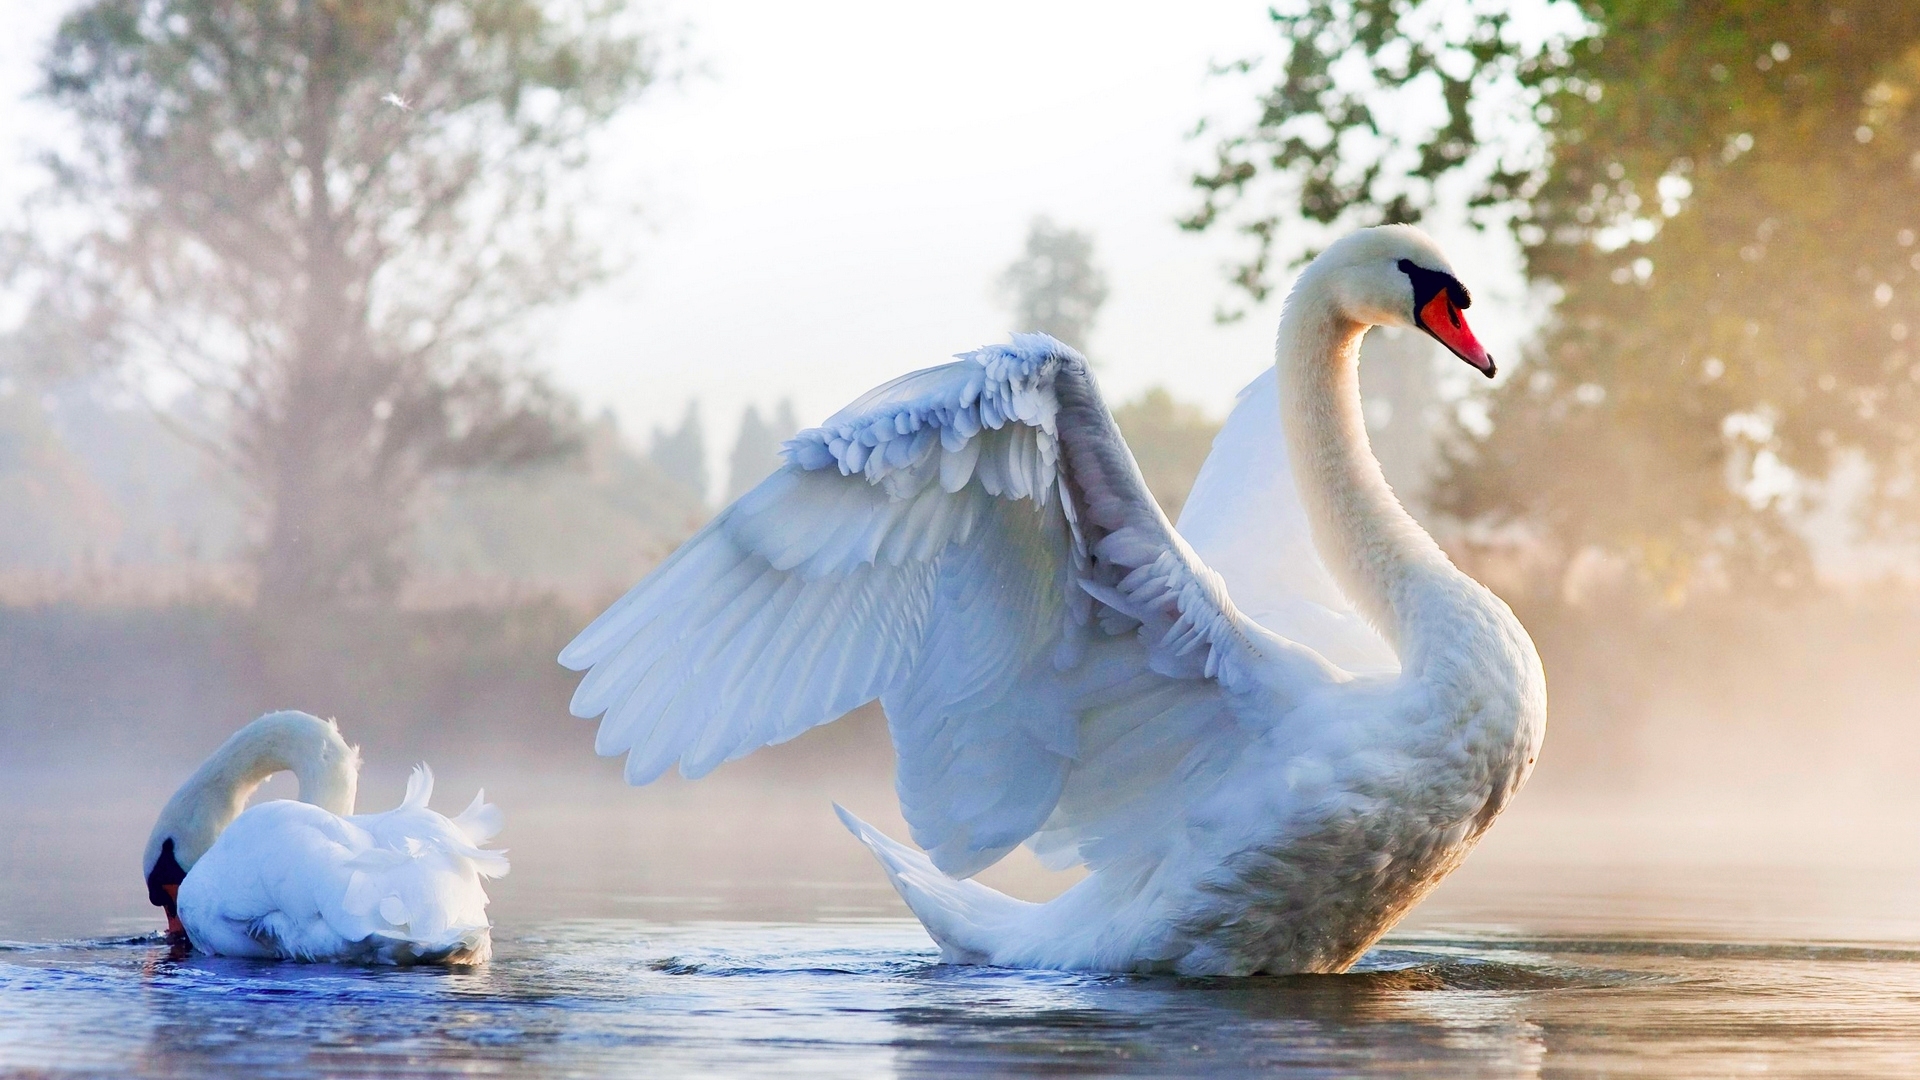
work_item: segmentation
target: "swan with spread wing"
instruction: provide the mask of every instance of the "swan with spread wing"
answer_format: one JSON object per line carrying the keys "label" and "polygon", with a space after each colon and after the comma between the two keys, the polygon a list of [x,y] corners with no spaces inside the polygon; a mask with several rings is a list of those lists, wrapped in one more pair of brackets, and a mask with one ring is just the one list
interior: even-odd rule
{"label": "swan with spread wing", "polygon": [[[689,778],[879,699],[898,755],[897,790],[917,851],[842,813],[951,962],[1066,969],[1224,974],[1343,971],[1460,861],[1528,776],[1545,730],[1545,679],[1531,640],[1505,604],[1458,569],[1395,500],[1367,443],[1357,384],[1358,347],[1369,325],[1418,327],[1490,377],[1495,365],[1464,322],[1469,295],[1434,242],[1412,226],[1382,226],[1344,237],[1306,267],[1285,304],[1273,368],[1245,391],[1199,476],[1177,530],[1154,503],[1082,357],[1045,335],[1027,335],[891,381],[787,444],[785,466],[732,505],[576,638],[560,662],[586,674],[571,702],[577,716],[601,716],[597,751],[625,755],[628,781],[645,784],[676,763]],[[1025,903],[967,879],[1025,842],[1050,866],[1086,865],[1088,875],[1050,903]]]}

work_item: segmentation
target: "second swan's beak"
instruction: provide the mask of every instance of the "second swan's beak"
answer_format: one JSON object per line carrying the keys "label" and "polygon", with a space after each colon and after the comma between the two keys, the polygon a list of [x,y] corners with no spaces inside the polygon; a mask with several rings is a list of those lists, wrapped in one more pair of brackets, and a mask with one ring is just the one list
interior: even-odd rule
{"label": "second swan's beak", "polygon": [[169,901],[164,908],[167,919],[168,927],[167,932],[170,937],[186,937],[184,926],[178,916],[177,909],[178,884],[168,884],[163,887]]}
{"label": "second swan's beak", "polygon": [[1447,289],[1441,289],[1435,293],[1417,313],[1416,323],[1423,330],[1447,347],[1450,351],[1490,379],[1498,372],[1495,363],[1487,351],[1477,340],[1465,321],[1464,316]]}

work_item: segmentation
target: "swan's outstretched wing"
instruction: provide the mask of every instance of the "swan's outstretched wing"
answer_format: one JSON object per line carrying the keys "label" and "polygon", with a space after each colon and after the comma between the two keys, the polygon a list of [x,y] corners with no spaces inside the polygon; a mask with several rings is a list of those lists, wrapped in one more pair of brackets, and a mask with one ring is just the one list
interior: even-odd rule
{"label": "swan's outstretched wing", "polygon": [[1222,577],[1240,610],[1274,633],[1313,648],[1339,667],[1356,674],[1391,673],[1400,668],[1395,653],[1350,604],[1319,557],[1293,476],[1280,417],[1277,371],[1272,366],[1245,388],[1198,475],[1177,528],[1207,565]]}
{"label": "swan's outstretched wing", "polygon": [[[1158,800],[1179,800],[1180,766],[1203,742],[1242,739],[1223,702],[1234,693],[1285,699],[1336,677],[1323,660],[1246,620],[1157,509],[1080,356],[1044,335],[1025,335],[884,385],[787,445],[788,464],[734,504],[588,628],[560,655],[566,667],[589,670],[571,702],[576,716],[604,715],[595,746],[603,754],[627,753],[627,779],[647,783],[677,761],[688,777],[881,699],[899,756],[898,790],[915,838],[945,871],[963,876],[989,865],[1048,821],[1076,769],[1127,775],[1130,797],[1068,801],[1090,809],[1057,815],[1048,828],[1059,857],[1117,833],[1114,823]],[[1131,689],[1145,693],[1145,704],[1116,700]]]}

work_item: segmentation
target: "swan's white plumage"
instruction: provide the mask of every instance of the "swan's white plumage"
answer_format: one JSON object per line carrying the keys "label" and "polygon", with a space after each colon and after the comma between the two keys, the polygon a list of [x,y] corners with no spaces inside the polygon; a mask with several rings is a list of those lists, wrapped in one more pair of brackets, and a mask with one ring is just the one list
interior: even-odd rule
{"label": "swan's white plumage", "polygon": [[[626,755],[628,780],[644,784],[678,761],[688,777],[880,699],[898,752],[897,793],[921,856],[843,814],[951,960],[1023,966],[1220,973],[1341,970],[1459,861],[1525,778],[1542,730],[1545,697],[1537,656],[1506,606],[1456,570],[1395,503],[1366,447],[1352,367],[1366,323],[1408,322],[1414,289],[1398,258],[1444,273],[1445,261],[1418,230],[1386,226],[1334,246],[1306,273],[1282,327],[1280,378],[1255,380],[1219,438],[1177,532],[1154,503],[1079,354],[1036,334],[891,381],[788,444],[786,466],[731,507],[577,637],[560,661],[586,674],[572,701],[577,716],[602,715],[598,751]],[[1052,866],[1085,863],[1091,874],[1050,904],[1027,904],[963,880],[1025,840]]]}
{"label": "swan's white plumage", "polygon": [[385,963],[481,962],[491,950],[483,879],[507,873],[505,852],[480,847],[500,829],[500,813],[479,794],[462,815],[452,820],[428,808],[433,785],[431,770],[416,766],[401,805],[387,812],[339,816],[304,802],[276,800],[252,806],[233,821],[188,873],[179,890],[179,916],[194,946],[212,954],[260,958]]}
{"label": "swan's white plumage", "polygon": [[[505,852],[481,846],[502,829],[502,814],[479,793],[461,815],[450,819],[430,808],[434,776],[425,764],[414,767],[400,806],[382,813],[353,814],[359,758],[331,722],[289,710],[260,717],[226,741],[171,799],[153,829],[145,865],[153,889],[164,879],[166,858],[185,871],[175,898],[179,921],[192,945],[206,953],[257,958],[402,964],[483,962],[491,951],[483,878],[503,876],[509,870]],[[275,800],[245,808],[246,798],[266,777],[284,769],[299,775],[301,801]]]}

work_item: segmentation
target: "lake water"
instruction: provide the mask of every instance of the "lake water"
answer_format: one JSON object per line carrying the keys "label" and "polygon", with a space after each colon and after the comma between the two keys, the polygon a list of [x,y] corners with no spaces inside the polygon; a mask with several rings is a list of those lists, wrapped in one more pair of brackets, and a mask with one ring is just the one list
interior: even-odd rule
{"label": "lake water", "polygon": [[146,939],[14,948],[0,954],[0,1058],[9,1068],[165,1076],[468,1075],[674,1076],[1235,1075],[1247,1071],[1336,1076],[1423,1073],[1511,1076],[1617,1071],[1700,1077],[1746,1072],[1913,1075],[1920,1013],[1920,949],[1770,946],[1456,935],[1399,935],[1346,976],[1201,980],[1066,975],[938,966],[918,928],[899,921],[789,925],[582,920],[502,934],[496,961],[474,971],[378,970],[169,958],[165,945]]}
{"label": "lake water", "polygon": [[[1920,1075],[1920,852],[1906,819],[1884,814],[1832,844],[1832,823],[1791,814],[1762,829],[1749,820],[1522,803],[1465,867],[1352,972],[1341,976],[1190,980],[947,968],[809,784],[768,785],[747,777],[633,793],[610,783],[489,785],[509,814],[514,873],[494,886],[495,962],[472,970],[377,970],[175,957],[158,937],[134,867],[155,802],[152,791],[117,799],[14,799],[0,807],[9,857],[0,887],[0,1073],[37,1075],[244,1076],[980,1076],[1409,1075]],[[996,871],[1002,886],[1041,896],[1061,883],[1019,863]],[[885,786],[854,790],[855,809],[887,822]],[[443,802],[461,805],[471,790],[443,774]],[[366,802],[376,798],[396,776],[368,782]]]}

